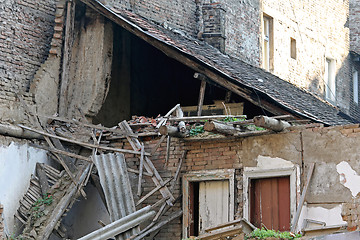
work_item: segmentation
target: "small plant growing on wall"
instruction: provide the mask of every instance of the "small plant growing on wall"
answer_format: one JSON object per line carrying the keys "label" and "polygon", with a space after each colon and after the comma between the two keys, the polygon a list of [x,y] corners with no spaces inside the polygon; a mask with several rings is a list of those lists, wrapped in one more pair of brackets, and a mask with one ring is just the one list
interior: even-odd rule
{"label": "small plant growing on wall", "polygon": [[272,230],[268,230],[264,228],[260,228],[262,229],[256,229],[252,232],[250,234],[246,235],[246,239],[248,240],[263,239],[286,239],[290,240],[300,238],[301,236],[301,234],[296,234],[289,232],[283,232]]}

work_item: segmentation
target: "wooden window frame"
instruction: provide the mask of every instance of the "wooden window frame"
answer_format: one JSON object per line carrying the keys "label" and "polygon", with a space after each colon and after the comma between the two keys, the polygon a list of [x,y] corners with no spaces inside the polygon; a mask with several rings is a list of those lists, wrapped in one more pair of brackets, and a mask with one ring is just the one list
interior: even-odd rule
{"label": "wooden window frame", "polygon": [[359,103],[359,72],[354,66],[352,72],[353,89],[353,99],[354,103],[358,105]]}
{"label": "wooden window frame", "polygon": [[300,169],[297,165],[293,167],[272,169],[267,169],[256,167],[245,167],[243,175],[243,197],[244,201],[243,206],[243,217],[250,222],[250,185],[250,180],[255,179],[267,178],[289,176],[290,178],[290,219],[291,223],[296,213],[297,201],[296,202],[297,196],[300,196]]}
{"label": "wooden window frame", "polygon": [[336,89],[336,61],[335,59],[330,57],[326,57],[325,60],[325,69],[324,73],[325,73],[324,79],[325,95],[325,99],[331,103],[335,104],[336,102],[336,94],[337,96]]}
{"label": "wooden window frame", "polygon": [[213,181],[216,180],[229,180],[229,215],[230,221],[234,219],[235,203],[235,169],[220,169],[218,170],[212,170],[196,171],[185,173],[182,179],[183,181],[182,191],[183,195],[183,238],[189,238],[188,234],[190,225],[189,196],[189,186],[191,182]]}
{"label": "wooden window frame", "polygon": [[[262,36],[261,34],[262,42],[262,67],[266,70],[272,72],[274,69],[274,41],[273,18],[267,14],[263,13],[262,16]],[[265,26],[265,23],[267,23],[267,26]],[[265,48],[265,45],[267,45],[267,48]],[[267,34],[267,38],[265,37]]]}

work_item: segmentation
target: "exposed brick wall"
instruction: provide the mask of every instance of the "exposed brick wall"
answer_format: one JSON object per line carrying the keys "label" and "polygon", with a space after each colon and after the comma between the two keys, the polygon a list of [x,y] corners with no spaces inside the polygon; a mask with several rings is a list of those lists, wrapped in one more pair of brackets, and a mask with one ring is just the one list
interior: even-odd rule
{"label": "exposed brick wall", "polygon": [[23,114],[24,110],[16,98],[15,93],[20,91],[24,93],[25,100],[29,105],[33,104],[33,98],[32,94],[28,92],[32,80],[36,72],[47,57],[54,28],[54,17],[56,0],[42,0],[38,1],[22,0],[10,0],[8,1],[3,1],[0,6],[0,106],[1,120],[12,122],[23,121],[24,117]]}
{"label": "exposed brick wall", "polygon": [[110,6],[119,7],[124,9],[131,10],[143,17],[144,17],[168,28],[181,30],[191,36],[195,37],[197,33],[196,6],[196,0],[161,0],[157,1],[149,0],[137,1],[135,0],[125,1],[105,0],[106,4]]}
{"label": "exposed brick wall", "polygon": [[350,48],[351,50],[356,52],[356,53],[360,54],[360,30],[358,26],[359,26],[360,22],[360,2],[357,0],[350,0],[349,2],[350,6],[349,17],[350,39]]}
{"label": "exposed brick wall", "polygon": [[10,0],[2,3],[0,9],[0,61],[0,83],[2,88],[7,88],[11,91],[20,90],[27,91],[33,76],[40,65],[47,57],[53,32],[54,24],[55,0],[42,0],[38,1],[20,0]]}
{"label": "exposed brick wall", "polygon": [[0,203],[0,239],[1,239],[5,238],[4,231],[3,221],[2,216],[3,211],[3,207]]}
{"label": "exposed brick wall", "polygon": [[360,196],[358,195],[357,197],[353,199],[353,201],[348,203],[344,203],[342,209],[342,217],[344,221],[346,221],[348,225],[347,228],[348,231],[352,231],[359,230],[360,228]]}

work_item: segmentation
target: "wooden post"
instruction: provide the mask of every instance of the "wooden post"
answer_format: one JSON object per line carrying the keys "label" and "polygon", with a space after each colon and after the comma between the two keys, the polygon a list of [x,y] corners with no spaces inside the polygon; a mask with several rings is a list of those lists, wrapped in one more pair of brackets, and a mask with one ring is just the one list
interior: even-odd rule
{"label": "wooden post", "polygon": [[294,216],[293,222],[291,226],[291,232],[293,232],[296,230],[296,226],[298,222],[302,208],[305,198],[310,181],[312,176],[315,164],[316,163],[311,163],[309,169],[307,177],[307,180],[302,192],[298,207],[296,213],[295,218]]}
{"label": "wooden post", "polygon": [[206,81],[204,80],[202,80],[201,83],[199,95],[198,106],[197,112],[197,116],[201,116],[203,103],[204,99],[205,92],[206,88]]}
{"label": "wooden post", "polygon": [[63,53],[62,67],[61,80],[61,85],[59,97],[59,114],[61,117],[65,117],[67,107],[69,78],[71,59],[71,54],[72,46],[74,39],[73,34],[74,36],[74,29],[75,7],[75,1],[67,1],[67,8],[65,28],[64,44]]}

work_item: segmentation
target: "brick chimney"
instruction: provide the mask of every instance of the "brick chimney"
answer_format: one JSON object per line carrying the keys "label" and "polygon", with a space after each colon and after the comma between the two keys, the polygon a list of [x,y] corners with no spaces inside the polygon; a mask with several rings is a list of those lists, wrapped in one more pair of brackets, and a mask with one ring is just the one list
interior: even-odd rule
{"label": "brick chimney", "polygon": [[222,8],[220,3],[206,3],[200,6],[201,13],[199,15],[199,32],[198,37],[204,39],[208,43],[213,46],[217,48],[222,52],[226,51],[225,50],[225,10]]}

